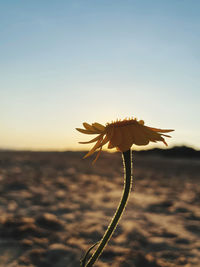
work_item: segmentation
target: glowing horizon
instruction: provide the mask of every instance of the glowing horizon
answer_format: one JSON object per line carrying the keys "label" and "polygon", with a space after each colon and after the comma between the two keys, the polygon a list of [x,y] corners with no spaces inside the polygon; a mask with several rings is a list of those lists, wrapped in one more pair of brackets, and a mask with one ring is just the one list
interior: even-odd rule
{"label": "glowing horizon", "polygon": [[[6,2],[0,4],[1,8],[0,24],[1,30],[0,71],[1,79],[0,104],[0,148],[8,149],[57,150],[89,150],[90,146],[84,147],[77,142],[88,140],[75,131],[75,127],[81,127],[83,121],[91,123],[96,121],[103,124],[110,121],[127,117],[136,117],[145,121],[145,125],[160,128],[171,128],[176,130],[168,141],[169,147],[176,145],[186,145],[200,150],[200,126],[198,122],[200,92],[199,88],[200,80],[200,61],[199,56],[200,37],[197,33],[200,25],[200,19],[199,15],[200,3],[174,0],[165,2],[161,1],[134,0],[130,1],[83,1],[38,1],[30,2],[22,1],[10,4]],[[158,143],[152,147],[161,147]]]}

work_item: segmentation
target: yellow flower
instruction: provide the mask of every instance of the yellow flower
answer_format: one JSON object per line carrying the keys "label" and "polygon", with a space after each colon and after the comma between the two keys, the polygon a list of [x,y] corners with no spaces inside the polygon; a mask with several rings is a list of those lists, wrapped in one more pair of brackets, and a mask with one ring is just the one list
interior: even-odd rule
{"label": "yellow flower", "polygon": [[96,122],[91,124],[91,125],[85,122],[84,121],[83,125],[85,129],[75,128],[80,132],[86,134],[98,134],[98,136],[91,140],[87,142],[78,142],[82,144],[86,144],[96,142],[96,143],[93,147],[84,157],[85,158],[91,155],[98,149],[100,149],[94,161],[95,162],[99,156],[103,146],[108,142],[108,149],[116,148],[119,151],[124,152],[131,148],[132,144],[139,145],[147,145],[150,141],[154,142],[161,141],[166,145],[165,139],[161,136],[170,137],[172,136],[164,134],[175,130],[152,128],[144,125],[144,121],[142,120],[138,121],[135,117],[135,119],[124,119],[122,122],[121,120],[110,123],[108,123],[104,126]]}

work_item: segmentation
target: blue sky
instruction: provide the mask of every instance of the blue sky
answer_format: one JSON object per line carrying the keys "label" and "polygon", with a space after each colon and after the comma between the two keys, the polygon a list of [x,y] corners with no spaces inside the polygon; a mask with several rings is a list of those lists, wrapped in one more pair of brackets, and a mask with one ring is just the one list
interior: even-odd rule
{"label": "blue sky", "polygon": [[[0,147],[4,148],[27,149],[56,149],[60,150],[69,149],[81,149],[90,148],[76,143],[88,138],[75,131],[84,121],[105,123],[115,119],[133,116],[144,120],[146,125],[155,127],[176,129],[168,143],[170,146],[186,144],[200,149],[199,123],[200,77],[200,19],[199,14],[200,2],[196,0],[186,1],[175,0],[161,1],[100,0],[38,1],[0,1],[0,79],[1,83],[0,96],[0,123],[1,127],[0,140]],[[157,144],[153,147],[164,147]]]}

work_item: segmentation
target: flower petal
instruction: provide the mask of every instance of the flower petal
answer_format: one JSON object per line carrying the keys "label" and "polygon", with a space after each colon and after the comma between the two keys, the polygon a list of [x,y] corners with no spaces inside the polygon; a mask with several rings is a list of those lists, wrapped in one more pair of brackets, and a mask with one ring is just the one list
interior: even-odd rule
{"label": "flower petal", "polygon": [[107,134],[102,141],[102,136],[101,138],[101,142],[98,143],[98,141],[96,144],[90,152],[86,155],[83,157],[85,158],[89,156],[95,152],[95,149],[96,151],[99,147],[101,149],[99,150],[95,159],[93,162],[93,165],[99,157],[102,150],[103,145],[105,145],[109,140],[107,136]]}
{"label": "flower petal", "polygon": [[95,122],[95,123],[92,124],[92,127],[97,130],[101,133],[105,130],[105,127],[101,124]]}
{"label": "flower petal", "polygon": [[101,124],[97,122],[96,122],[91,125],[100,131],[103,132],[105,130],[105,126],[104,126]]}
{"label": "flower petal", "polygon": [[140,145],[145,145],[149,143],[149,137],[148,139],[147,135],[144,134],[143,129],[144,126],[142,125],[132,125],[131,129],[133,141],[133,144]]}
{"label": "flower petal", "polygon": [[159,132],[162,133],[166,133],[174,131],[173,129],[164,129],[154,128],[146,126],[148,128],[152,130],[153,131]]}
{"label": "flower petal", "polygon": [[78,142],[81,144],[87,144],[92,143],[96,141],[98,141],[98,139],[103,135],[99,135],[93,139],[89,141],[83,142]]}
{"label": "flower petal", "polygon": [[84,121],[83,125],[85,128],[86,129],[92,131],[94,131],[94,127],[93,129],[92,125],[89,124],[85,122]]}
{"label": "flower petal", "polygon": [[109,140],[108,136],[106,135],[102,141],[101,146],[101,147],[105,145]]}
{"label": "flower petal", "polygon": [[163,140],[162,140],[165,145],[168,146],[168,145],[164,139],[163,137]]}
{"label": "flower petal", "polygon": [[93,147],[93,148],[83,157],[86,158],[94,153],[97,148],[98,150],[98,148],[102,141],[103,137],[103,136],[99,138],[99,139]]}
{"label": "flower petal", "polygon": [[165,134],[161,134],[161,136],[163,136],[171,138],[171,136]]}
{"label": "flower petal", "polygon": [[115,147],[111,142],[111,140],[108,144],[107,148],[110,149],[114,148]]}
{"label": "flower petal", "polygon": [[121,142],[122,140],[121,128],[119,127],[115,127],[117,128],[113,128],[113,135],[110,140],[113,145],[117,147]]}
{"label": "flower petal", "polygon": [[97,154],[95,159],[93,160],[92,164],[94,164],[96,162],[100,155],[102,150],[102,148],[101,146]]}
{"label": "flower petal", "polygon": [[102,140],[103,135],[102,133],[101,141],[98,146],[95,146],[96,149],[95,150],[101,147],[103,147],[103,145],[105,145],[109,140],[107,136],[105,136]]}
{"label": "flower petal", "polygon": [[121,132],[121,137],[122,135],[121,142],[118,146],[118,150],[122,152],[124,152],[131,148],[131,147],[133,143],[133,139],[131,131],[131,125],[126,125],[128,126],[122,127],[120,128]]}
{"label": "flower petal", "polygon": [[76,128],[76,130],[82,133],[87,134],[98,134],[96,132],[92,132],[92,131],[79,128]]}
{"label": "flower petal", "polygon": [[157,132],[150,129],[152,128],[145,126],[143,128],[144,133],[146,134],[149,139],[149,140],[154,142],[155,141],[163,141],[163,138],[160,136],[162,135]]}
{"label": "flower petal", "polygon": [[[161,134],[155,131],[156,128],[153,128],[155,130],[151,130],[153,129],[149,127],[145,126],[144,125],[144,130],[147,135],[148,136],[150,141],[156,142],[157,141],[162,141],[167,147],[168,145],[165,140],[162,136],[162,135],[167,137],[171,137],[171,136],[163,134]],[[159,128],[158,130],[160,130]]]}

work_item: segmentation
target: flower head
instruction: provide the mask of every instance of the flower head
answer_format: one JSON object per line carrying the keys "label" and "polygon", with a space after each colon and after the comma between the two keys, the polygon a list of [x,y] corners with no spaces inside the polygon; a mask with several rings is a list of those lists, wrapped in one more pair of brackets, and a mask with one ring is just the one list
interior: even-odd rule
{"label": "flower head", "polygon": [[98,149],[100,149],[94,161],[95,162],[99,156],[103,146],[108,142],[108,149],[116,148],[119,151],[124,152],[131,148],[133,144],[141,146],[142,145],[147,145],[150,141],[154,142],[161,141],[166,145],[167,145],[163,136],[167,137],[171,137],[171,136],[164,134],[175,130],[152,128],[144,125],[144,121],[142,120],[138,121],[135,117],[135,119],[130,119],[118,120],[114,122],[108,123],[104,126],[96,122],[91,124],[85,122],[83,123],[84,129],[76,128],[79,132],[86,134],[97,134],[98,136],[91,140],[87,142],[78,142],[82,144],[87,144],[91,143],[96,142],[96,143],[88,153],[83,157],[85,158],[91,155]]}

